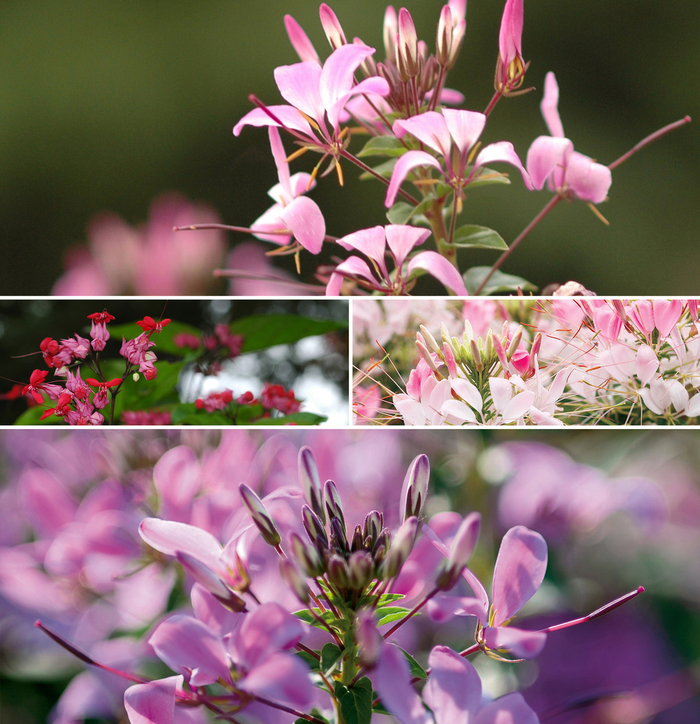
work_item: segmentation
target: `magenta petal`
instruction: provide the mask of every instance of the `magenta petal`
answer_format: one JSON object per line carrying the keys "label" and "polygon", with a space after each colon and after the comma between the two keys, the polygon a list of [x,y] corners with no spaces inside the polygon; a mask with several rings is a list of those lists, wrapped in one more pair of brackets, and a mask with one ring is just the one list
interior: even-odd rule
{"label": "magenta petal", "polygon": [[496,700],[488,704],[481,709],[475,719],[471,724],[539,724],[539,718],[525,701],[521,694],[517,693],[511,693]]}
{"label": "magenta petal", "polygon": [[521,173],[525,185],[529,190],[533,190],[533,184],[527,172],[523,166],[511,142],[502,141],[488,145],[481,150],[477,156],[474,163],[475,168],[495,162],[503,162],[508,163],[516,167]]}
{"label": "magenta petal", "polygon": [[517,57],[522,55],[521,45],[524,17],[524,5],[523,0],[507,0],[502,17],[499,35],[499,52],[502,64],[507,66]]}
{"label": "magenta petal", "polygon": [[468,296],[469,294],[457,269],[446,259],[436,252],[432,251],[425,251],[418,254],[409,261],[408,266],[407,273],[409,277],[415,271],[419,269],[423,269],[436,278],[446,287],[452,291],[458,296]]}
{"label": "magenta petal", "polygon": [[423,693],[424,700],[433,711],[436,724],[456,724],[460,722],[471,722],[481,702],[482,687],[480,678],[472,664],[446,646],[436,646],[431,651],[428,661],[431,672]]}
{"label": "magenta petal", "polygon": [[355,85],[346,93],[339,98],[327,111],[329,122],[336,131],[338,131],[342,112],[352,97],[362,94],[379,96],[384,97],[390,93],[390,88],[386,80],[380,77],[375,77],[367,78]]}
{"label": "magenta petal", "polygon": [[519,658],[533,658],[539,655],[546,642],[547,634],[539,631],[526,631],[515,628],[500,627],[488,627],[483,629],[484,641],[489,648],[507,650]]}
{"label": "magenta petal", "polygon": [[203,623],[189,616],[183,615],[175,615],[158,625],[148,641],[162,660],[174,671],[191,671],[190,683],[194,686],[211,684],[220,678],[230,680],[228,656],[221,639],[217,636]]}
{"label": "magenta petal", "polygon": [[381,226],[377,226],[366,229],[363,229],[338,239],[337,243],[348,251],[359,251],[377,263],[384,277],[388,277],[388,272],[385,263],[386,239],[385,228]]}
{"label": "magenta petal", "polygon": [[295,108],[313,119],[320,124],[324,124],[324,107],[319,88],[322,70],[318,64],[312,61],[308,61],[300,63],[277,67],[274,71],[275,80],[282,97]]}
{"label": "magenta petal", "polygon": [[320,61],[313,45],[304,31],[294,18],[290,15],[285,15],[284,19],[285,27],[291,43],[300,58],[301,62],[312,61],[320,65]]}
{"label": "magenta petal", "polygon": [[449,159],[450,149],[452,141],[450,131],[446,122],[446,117],[434,111],[430,111],[404,120],[397,120],[393,125],[392,129],[398,138],[402,138],[407,132],[442,156]]}
{"label": "magenta petal", "polygon": [[281,211],[280,217],[292,232],[297,241],[306,249],[313,254],[318,254],[321,250],[326,231],[324,218],[317,204],[306,196],[300,196],[295,199]]}
{"label": "magenta petal", "polygon": [[174,556],[177,550],[191,555],[215,570],[219,568],[219,560],[223,549],[220,543],[209,533],[202,529],[183,523],[162,520],[155,518],[145,518],[139,526],[139,534],[146,543],[157,550],[168,555]]}
{"label": "magenta petal", "polygon": [[301,659],[293,655],[277,653],[271,656],[259,665],[254,667],[237,685],[242,690],[267,699],[305,710],[312,701],[314,696],[314,688],[310,679],[310,671]]}
{"label": "magenta petal", "polygon": [[124,693],[124,704],[131,724],[173,724],[175,704],[175,694],[178,687],[182,687],[183,681],[183,676],[175,676],[129,687]]}
{"label": "magenta petal", "polygon": [[401,185],[404,180],[410,171],[417,166],[426,165],[431,166],[437,169],[442,173],[442,169],[438,161],[431,155],[423,151],[409,151],[400,157],[395,165],[387,192],[385,203],[387,209],[393,205]]}
{"label": "magenta petal", "polygon": [[564,132],[558,111],[559,89],[555,76],[553,72],[548,72],[545,79],[545,90],[542,102],[540,108],[545,121],[552,137],[564,137]]}
{"label": "magenta petal", "polygon": [[389,225],[385,227],[386,239],[389,246],[394,256],[397,268],[401,268],[407,255],[411,252],[414,247],[423,243],[429,237],[431,233],[430,229],[424,229],[407,225]]}
{"label": "magenta petal", "polygon": [[545,575],[547,564],[547,544],[541,535],[523,526],[515,526],[506,533],[502,541],[494,569],[493,582],[493,605],[495,612],[495,624],[499,624],[514,616],[539,588]]}
{"label": "magenta petal", "polygon": [[477,142],[483,131],[486,121],[486,117],[483,113],[465,110],[443,109],[443,115],[451,136],[463,155]]}
{"label": "magenta petal", "polygon": [[409,666],[405,658],[398,648],[390,644],[384,644],[379,661],[373,671],[372,684],[379,694],[385,708],[402,724],[430,724],[430,718],[424,708],[420,698],[410,683],[411,678]]}
{"label": "magenta petal", "polygon": [[579,199],[597,204],[605,200],[612,181],[612,174],[608,167],[597,163],[588,157],[577,152],[573,152],[569,160],[566,172],[566,182]]}
{"label": "magenta petal", "polygon": [[253,612],[246,615],[238,629],[232,644],[232,650],[237,662],[249,669],[259,664],[273,654],[281,650],[288,649],[300,641],[304,634],[304,628],[300,620],[288,612],[276,603],[265,603]]}
{"label": "magenta petal", "polygon": [[561,187],[564,170],[573,151],[573,143],[565,138],[557,138],[550,136],[541,136],[534,140],[528,151],[526,162],[528,173],[535,189],[540,190],[553,173],[555,173],[554,187]]}

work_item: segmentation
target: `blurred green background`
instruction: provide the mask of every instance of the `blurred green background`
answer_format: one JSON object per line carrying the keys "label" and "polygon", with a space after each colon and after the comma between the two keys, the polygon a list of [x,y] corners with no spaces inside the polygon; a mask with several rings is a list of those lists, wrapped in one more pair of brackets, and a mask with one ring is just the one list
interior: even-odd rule
{"label": "blurred green background", "polygon": [[[270,205],[265,191],[277,181],[265,130],[246,128],[238,140],[230,132],[235,122],[252,107],[246,98],[252,91],[269,104],[280,101],[272,76],[274,67],[298,61],[284,32],[283,15],[290,12],[305,29],[324,58],[328,47],[318,19],[318,4],[309,0],[267,1],[264,5],[238,0],[108,2],[77,0],[26,2],[4,0],[0,5],[0,174],[1,294],[47,294],[61,271],[66,248],[84,241],[86,224],[95,213],[109,209],[134,224],[146,220],[151,199],[169,189],[213,205],[228,223],[249,224]],[[560,205],[504,267],[538,284],[575,279],[599,293],[633,295],[697,293],[696,275],[700,188],[700,43],[700,4],[693,0],[588,0],[577,3],[527,0],[523,45],[525,59],[532,62],[525,82],[538,90],[498,105],[483,141],[512,140],[523,159],[531,140],[547,131],[538,111],[545,72],[555,70],[561,91],[560,109],[565,131],[580,151],[608,164],[654,130],[689,113],[697,120],[629,160],[614,172],[609,202],[599,208],[612,224],[606,228],[583,203]],[[491,96],[502,1],[470,0],[466,44],[448,85],[466,93],[466,108],[483,110]],[[312,195],[325,213],[329,234],[338,235],[383,221],[383,193],[374,182],[359,183],[355,172],[347,168],[345,190],[330,176]],[[550,198],[547,192],[527,193],[518,179],[511,189],[489,187],[476,191],[469,201],[475,211],[467,222],[495,226],[509,243]],[[369,0],[336,0],[331,3],[349,37],[358,36],[381,49],[383,5]],[[433,50],[440,0],[409,1],[419,34]],[[468,264],[492,263],[493,254],[474,254]],[[293,169],[308,169],[313,159],[301,159]]]}

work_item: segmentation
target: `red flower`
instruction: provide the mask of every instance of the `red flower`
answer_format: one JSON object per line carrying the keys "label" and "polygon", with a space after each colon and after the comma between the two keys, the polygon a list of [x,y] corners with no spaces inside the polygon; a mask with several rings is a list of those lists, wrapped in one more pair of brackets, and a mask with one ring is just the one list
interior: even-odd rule
{"label": "red flower", "polygon": [[171,319],[165,319],[157,323],[153,318],[149,316],[145,316],[143,320],[138,321],[137,324],[142,328],[144,332],[151,333],[153,332],[160,333],[165,326],[170,323]]}

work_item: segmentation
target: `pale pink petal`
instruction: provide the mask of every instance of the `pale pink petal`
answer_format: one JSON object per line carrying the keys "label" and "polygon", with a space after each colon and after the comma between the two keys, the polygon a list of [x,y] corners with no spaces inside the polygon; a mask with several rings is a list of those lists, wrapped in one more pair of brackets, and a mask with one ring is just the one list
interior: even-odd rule
{"label": "pale pink petal", "polygon": [[523,526],[515,526],[506,533],[502,541],[494,569],[493,580],[493,606],[495,610],[495,623],[498,625],[515,615],[535,593],[543,581],[547,566],[547,544],[540,534]]}
{"label": "pale pink petal", "polygon": [[475,385],[474,385],[468,380],[462,378],[458,378],[451,381],[452,390],[476,410],[482,410],[483,402],[481,395]]}
{"label": "pale pink petal", "polygon": [[255,232],[254,235],[258,239],[267,241],[279,245],[287,245],[291,240],[292,234],[263,233],[286,230],[288,226],[281,220],[281,213],[285,207],[280,203],[276,203],[262,214],[261,216],[252,223],[250,228]]}
{"label": "pale pink petal", "polygon": [[277,168],[278,176],[281,188],[287,198],[274,199],[284,203],[289,203],[295,195],[292,192],[290,178],[289,165],[286,160],[286,155],[277,126],[269,126],[268,131],[272,154]]}
{"label": "pale pink petal", "polygon": [[523,0],[507,0],[503,15],[499,33],[499,52],[502,64],[507,67],[516,57],[521,57],[522,53],[521,44],[524,11],[523,6]]}
{"label": "pale pink petal", "polygon": [[407,255],[411,252],[414,247],[421,244],[427,240],[431,233],[430,229],[424,229],[407,225],[389,225],[385,227],[386,240],[394,256],[397,268],[401,268]]}
{"label": "pale pink petal", "polygon": [[670,332],[680,319],[683,309],[683,304],[681,300],[677,299],[658,299],[653,301],[653,313],[655,325],[659,332],[659,336],[663,339],[669,336]]}
{"label": "pale pink petal", "polygon": [[269,113],[260,108],[256,108],[240,119],[233,129],[234,136],[240,135],[243,127],[248,125],[256,127],[267,126],[281,126],[285,128],[296,130],[313,138],[315,134],[311,126],[301,113],[297,109],[287,105],[267,106]]}
{"label": "pale pink petal", "polygon": [[596,204],[605,200],[612,181],[612,175],[610,169],[606,166],[596,163],[588,157],[574,151],[569,160],[566,172],[566,183],[579,199]]}
{"label": "pale pink petal", "polygon": [[483,113],[465,110],[443,109],[443,115],[450,134],[462,154],[464,154],[475,145],[482,133],[486,122],[486,117]]}
{"label": "pale pink petal", "polygon": [[153,470],[153,480],[160,499],[160,515],[169,520],[184,522],[190,519],[192,500],[199,490],[201,483],[201,473],[199,463],[192,449],[186,446],[179,446],[166,451],[158,461]]}
{"label": "pale pink petal", "polygon": [[459,271],[446,259],[436,252],[432,251],[427,251],[419,253],[409,261],[407,269],[407,276],[410,277],[412,273],[419,269],[425,270],[439,281],[456,295],[462,297],[469,295]]}
{"label": "pale pink petal", "polygon": [[483,630],[484,641],[489,648],[496,649],[503,649],[513,653],[516,657],[529,659],[538,656],[546,642],[547,634],[537,631],[526,631],[509,627],[488,627]]}
{"label": "pale pink petal", "polygon": [[372,682],[380,696],[384,707],[397,719],[400,724],[430,724],[430,718],[423,706],[420,698],[410,682],[411,677],[408,663],[399,649],[392,645],[384,644],[380,658],[372,673]]}
{"label": "pale pink petal", "polygon": [[324,218],[317,204],[306,196],[298,196],[280,212],[280,217],[292,232],[296,240],[306,249],[313,254],[318,254],[321,250],[326,230]]}
{"label": "pale pink petal", "polygon": [[683,412],[688,408],[689,402],[689,394],[683,384],[677,380],[672,380],[669,390],[671,401],[674,407],[677,412]]}
{"label": "pale pink petal", "polygon": [[171,669],[184,673],[188,670],[192,671],[190,682],[194,686],[211,684],[220,678],[230,682],[229,661],[227,653],[221,639],[200,621],[185,615],[175,615],[158,625],[148,641],[158,655]]}
{"label": "pale pink petal", "polygon": [[211,534],[204,530],[184,523],[162,520],[155,518],[145,518],[139,526],[139,534],[146,543],[157,550],[173,557],[178,550],[189,554],[216,570],[219,566],[219,560],[223,549],[220,543]]}
{"label": "pale pink petal", "polygon": [[407,132],[442,156],[449,159],[451,143],[451,137],[445,117],[441,114],[434,111],[430,111],[404,120],[397,120],[393,125],[392,129],[397,138],[402,138]]}
{"label": "pale pink petal", "polygon": [[400,187],[409,172],[415,167],[428,165],[433,167],[442,173],[442,169],[438,161],[431,155],[423,151],[410,151],[400,157],[395,165],[385,199],[385,207],[390,208],[394,203]]}
{"label": "pale pink petal", "polygon": [[434,713],[436,724],[455,724],[463,722],[470,722],[480,707],[482,686],[480,678],[472,664],[446,646],[436,646],[431,651],[428,661],[431,672],[427,683],[423,690],[423,698]]}
{"label": "pale pink petal", "polygon": [[320,61],[313,45],[304,31],[294,18],[290,15],[285,15],[284,18],[285,27],[291,43],[300,58],[301,62],[312,61],[320,65]]}
{"label": "pale pink petal", "polygon": [[651,333],[655,326],[653,314],[653,306],[651,300],[636,300],[631,303],[628,312],[639,329],[646,334]]}
{"label": "pale pink petal", "polygon": [[427,612],[431,619],[436,622],[443,623],[450,620],[456,616],[476,616],[482,624],[486,622],[485,618],[486,614],[483,606],[483,602],[476,598],[472,597],[462,597],[456,596],[438,595],[429,601],[427,605]]}
{"label": "pale pink petal", "polygon": [[513,393],[510,381],[503,378],[491,377],[489,380],[489,384],[493,405],[497,412],[502,413],[510,401]]}
{"label": "pale pink petal", "polygon": [[564,172],[574,148],[572,142],[565,138],[557,138],[550,136],[541,136],[534,140],[528,151],[526,162],[528,173],[535,189],[540,190],[554,173],[553,184],[554,189],[558,188],[563,184]]}
{"label": "pale pink petal", "polygon": [[277,653],[272,655],[259,665],[255,666],[243,679],[236,683],[239,688],[252,694],[277,702],[305,710],[313,700],[314,694],[314,688],[310,679],[310,672],[306,664],[299,658],[293,655]]}
{"label": "pale pink petal", "polygon": [[505,422],[514,421],[526,414],[535,401],[535,396],[534,392],[527,391],[521,392],[515,395],[506,406],[502,413]]}
{"label": "pale pink petal", "polygon": [[366,262],[359,257],[355,256],[351,256],[336,267],[334,274],[345,277],[362,277],[374,285],[377,285],[378,283],[372,271]]}
{"label": "pale pink petal", "polygon": [[354,97],[360,95],[371,95],[382,97],[387,96],[390,92],[390,88],[386,80],[378,76],[374,76],[365,79],[355,85],[345,94],[338,99],[327,111],[329,122],[337,132],[339,129],[339,123],[347,115],[344,110],[349,101]]}
{"label": "pale pink petal", "polygon": [[486,590],[481,582],[470,569],[466,568],[462,571],[462,576],[467,582],[475,594],[476,598],[480,607],[480,612],[473,614],[478,616],[482,625],[487,625],[488,620],[489,600]]}
{"label": "pale pink petal", "polygon": [[517,693],[511,693],[496,700],[488,704],[480,710],[474,721],[469,724],[539,724],[539,719],[537,715],[525,701],[521,694]]}
{"label": "pale pink petal", "polygon": [[640,345],[637,353],[635,369],[635,373],[644,386],[648,384],[656,372],[659,366],[659,361],[653,349],[647,345]]}
{"label": "pale pink petal", "polygon": [[558,110],[559,90],[555,76],[553,72],[548,72],[545,79],[545,92],[540,106],[542,114],[552,137],[564,138],[564,133]]}
{"label": "pale pink petal", "polygon": [[319,87],[322,71],[321,67],[312,60],[300,63],[277,67],[274,71],[275,80],[282,97],[295,108],[313,119],[323,127],[325,120],[324,106]]}
{"label": "pale pink petal", "polygon": [[523,166],[511,142],[502,141],[488,145],[481,150],[477,156],[474,163],[474,168],[497,162],[503,162],[508,163],[516,167],[521,173],[525,185],[529,190],[533,190],[533,184],[526,170]]}
{"label": "pale pink petal", "polygon": [[388,273],[385,262],[386,240],[385,228],[381,226],[377,226],[366,229],[363,229],[340,238],[337,243],[348,251],[359,251],[377,263],[384,277],[388,277]]}
{"label": "pale pink petal", "polygon": [[686,415],[690,417],[695,417],[700,416],[700,394],[696,393],[692,398],[690,398],[689,404],[686,410]]}
{"label": "pale pink petal", "polygon": [[237,630],[231,645],[232,652],[237,662],[250,669],[259,664],[274,653],[282,649],[288,649],[300,641],[304,633],[303,623],[276,603],[265,603],[253,612],[246,615],[243,621]]}
{"label": "pale pink petal", "polygon": [[392,397],[392,403],[397,411],[403,419],[405,425],[412,426],[421,426],[427,423],[426,414],[422,404],[418,401],[411,398],[407,395],[403,394],[399,394]]}
{"label": "pale pink petal", "polygon": [[173,676],[167,678],[129,687],[124,693],[124,704],[131,724],[173,724],[175,704],[175,694],[177,689],[183,686],[183,676]]}
{"label": "pale pink petal", "polygon": [[192,588],[191,595],[192,606],[196,617],[214,633],[221,637],[234,631],[241,622],[245,614],[228,610],[201,584],[195,583]]}
{"label": "pale pink petal", "polygon": [[78,508],[77,504],[52,475],[41,469],[37,468],[24,471],[18,483],[20,505],[26,517],[41,536],[52,538],[66,525],[72,521]]}
{"label": "pale pink petal", "polygon": [[467,423],[474,424],[477,422],[474,410],[461,400],[449,399],[440,406],[440,412],[446,416],[446,422],[450,424],[462,424]]}

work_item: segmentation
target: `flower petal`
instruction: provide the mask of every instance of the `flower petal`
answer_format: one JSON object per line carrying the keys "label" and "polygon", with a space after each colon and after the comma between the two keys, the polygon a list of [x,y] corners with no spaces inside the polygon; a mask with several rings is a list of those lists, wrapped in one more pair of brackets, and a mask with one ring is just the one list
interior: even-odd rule
{"label": "flower petal", "polygon": [[412,169],[418,166],[425,165],[432,166],[442,173],[442,168],[437,160],[425,151],[409,151],[398,159],[397,163],[395,164],[385,200],[385,206],[388,208],[393,205],[401,185],[408,174]]}
{"label": "flower petal", "polygon": [[423,243],[430,236],[431,232],[429,229],[424,229],[408,225],[389,225],[385,227],[386,240],[395,259],[397,268],[401,268],[407,255],[411,252],[414,247]]}
{"label": "flower petal", "polygon": [[436,252],[432,251],[426,251],[419,253],[410,260],[407,269],[407,274],[409,278],[412,273],[420,269],[424,270],[437,279],[446,287],[458,296],[468,296],[469,294],[465,286],[462,278],[457,269],[446,259]]}
{"label": "flower petal", "polygon": [[411,676],[409,666],[402,653],[394,646],[390,644],[384,644],[379,660],[373,671],[373,685],[379,694],[386,709],[402,724],[430,724],[430,718],[423,706],[420,698],[410,683]]}
{"label": "flower petal", "polygon": [[295,108],[313,119],[321,126],[325,125],[325,109],[319,88],[322,71],[321,67],[313,61],[308,61],[290,65],[277,67],[274,71],[274,78],[282,97]]}
{"label": "flower petal", "polygon": [[157,550],[173,557],[178,550],[189,554],[206,564],[214,570],[218,570],[223,549],[221,545],[211,534],[204,530],[184,523],[162,520],[154,518],[145,518],[139,526],[139,534],[146,543]]}
{"label": "flower petal", "polygon": [[424,700],[433,711],[436,724],[454,724],[460,722],[470,722],[480,707],[482,686],[480,678],[472,664],[446,646],[436,646],[431,651],[428,661],[431,672],[423,693]]}
{"label": "flower petal", "polygon": [[131,724],[173,724],[175,704],[175,691],[183,686],[183,676],[173,676],[167,678],[129,687],[124,693],[124,704]]}
{"label": "flower petal", "polygon": [[447,127],[452,138],[459,149],[461,154],[465,154],[475,145],[482,133],[486,122],[486,117],[483,113],[465,110],[447,109],[443,109],[443,114]]}
{"label": "flower petal", "polygon": [[574,148],[573,143],[568,139],[549,136],[541,136],[534,140],[528,151],[526,162],[527,170],[535,189],[540,190],[554,172],[553,183],[554,189],[558,188],[563,185],[564,172]]}
{"label": "flower petal", "polygon": [[474,163],[474,169],[484,165],[496,162],[506,162],[516,167],[521,173],[525,185],[529,190],[533,190],[533,184],[526,170],[523,166],[511,142],[502,141],[496,143],[490,144],[482,149],[477,156]]}
{"label": "flower petal", "polygon": [[549,130],[551,136],[563,138],[565,134],[563,129],[558,110],[559,90],[555,75],[551,71],[547,73],[545,80],[545,92],[540,106],[542,114]]}
{"label": "flower petal", "polygon": [[304,710],[311,704],[314,696],[314,688],[309,677],[310,671],[302,660],[295,656],[287,654],[278,653],[272,655],[263,662],[255,667],[241,680],[237,681],[237,687],[254,695]]}
{"label": "flower petal", "polygon": [[526,702],[520,693],[511,693],[496,700],[490,703],[480,710],[473,724],[539,724],[539,718]]}
{"label": "flower petal", "polygon": [[612,181],[612,174],[608,167],[595,162],[587,156],[574,151],[569,160],[566,172],[566,182],[579,199],[596,204],[605,200]]}
{"label": "flower petal", "polygon": [[546,642],[547,634],[539,631],[526,631],[515,628],[498,626],[500,627],[487,627],[483,629],[484,641],[489,648],[496,649],[503,649],[513,653],[516,657],[529,659],[538,656]]}
{"label": "flower petal", "polygon": [[320,209],[314,201],[303,195],[296,198],[281,211],[280,217],[292,232],[296,240],[306,249],[313,254],[318,254],[321,250],[326,230],[324,218]]}
{"label": "flower petal", "polygon": [[450,131],[446,122],[446,116],[434,111],[430,111],[404,120],[397,120],[393,125],[392,129],[395,135],[400,139],[408,132],[421,142],[426,145],[440,155],[448,159],[450,158],[451,136]]}

